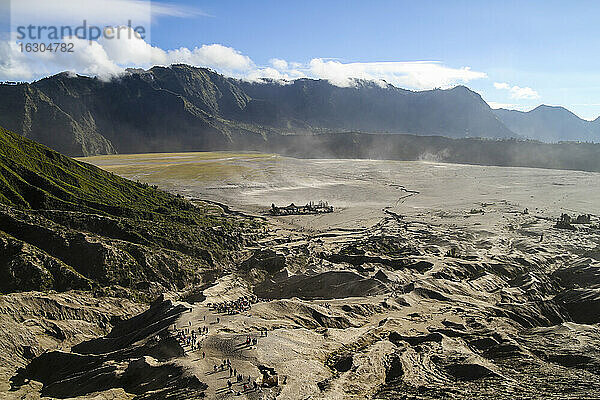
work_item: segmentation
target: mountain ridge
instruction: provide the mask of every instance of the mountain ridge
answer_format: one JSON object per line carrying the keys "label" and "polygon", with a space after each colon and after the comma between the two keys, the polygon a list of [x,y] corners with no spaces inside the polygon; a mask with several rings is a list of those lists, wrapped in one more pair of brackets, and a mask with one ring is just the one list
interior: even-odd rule
{"label": "mountain ridge", "polygon": [[451,137],[476,137],[507,138],[516,136],[506,128],[480,96],[466,87],[420,92],[414,92],[388,85],[365,84],[357,88],[338,87],[324,80],[300,79],[286,85],[271,82],[253,83],[226,77],[208,69],[179,64],[166,67],[153,67],[145,71],[137,71],[106,81],[94,78],[61,73],[32,83],[16,85],[0,85],[0,125],[21,133],[68,155],[85,155],[140,152],[226,149],[241,138],[259,140],[267,135],[345,131],[384,132],[444,135]]}
{"label": "mountain ridge", "polygon": [[413,91],[371,81],[357,80],[349,87],[336,86],[325,80],[305,78],[282,82],[267,79],[253,82],[228,77],[209,69],[180,64],[156,66],[146,70],[130,70],[124,75],[107,80],[67,73],[60,73],[34,82],[15,85],[0,84],[0,125],[70,156],[84,156],[104,154],[241,149],[244,143],[258,144],[278,139],[280,135],[333,133],[338,132],[395,133],[456,138],[531,139],[549,142],[566,141],[596,141],[600,136],[600,119],[586,122],[565,108],[541,105],[528,112],[500,109],[492,110],[479,94],[462,85],[447,89]]}

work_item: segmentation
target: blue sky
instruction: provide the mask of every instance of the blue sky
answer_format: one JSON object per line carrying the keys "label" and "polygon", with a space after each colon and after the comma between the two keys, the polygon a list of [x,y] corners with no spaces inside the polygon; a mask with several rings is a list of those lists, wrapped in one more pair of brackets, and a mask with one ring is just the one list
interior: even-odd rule
{"label": "blue sky", "polygon": [[[226,74],[240,77],[277,76],[292,78],[303,75],[328,79],[346,85],[348,76],[356,73],[358,77],[380,79],[415,90],[464,84],[481,94],[490,105],[527,110],[540,104],[563,105],[583,118],[592,119],[600,115],[599,76],[600,58],[596,51],[600,41],[598,18],[600,3],[591,1],[451,1],[301,1],[164,0],[152,3],[153,15],[149,43],[165,54],[150,59],[162,62],[178,61],[205,64]],[[112,62],[119,67],[152,64],[120,56],[115,44],[100,42],[110,59],[95,64]],[[137,0],[112,0],[118,7]],[[238,58],[229,61],[225,49],[237,54]],[[211,45],[222,46],[202,49],[195,53],[194,49]],[[94,72],[93,68],[87,65],[83,72]],[[171,52],[182,47],[185,51]],[[58,68],[67,64],[59,61]],[[42,72],[50,72],[54,66]]]}

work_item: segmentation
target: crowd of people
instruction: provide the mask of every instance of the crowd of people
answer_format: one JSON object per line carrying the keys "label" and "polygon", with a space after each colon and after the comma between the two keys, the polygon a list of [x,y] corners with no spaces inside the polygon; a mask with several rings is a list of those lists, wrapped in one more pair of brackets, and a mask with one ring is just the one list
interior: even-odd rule
{"label": "crowd of people", "polygon": [[230,359],[225,359],[218,365],[213,365],[213,372],[215,373],[224,371],[228,371],[229,375],[229,379],[227,381],[227,388],[230,393],[234,393],[234,388],[233,390],[234,383],[232,379],[235,375],[235,384],[241,385],[242,391],[237,392],[238,395],[245,392],[252,390],[257,390],[258,386],[257,382],[252,380],[251,375],[246,376],[242,374],[237,372],[237,369],[233,368]]}
{"label": "crowd of people", "polygon": [[[241,394],[257,390],[259,386],[257,382],[252,380],[251,375],[245,376],[233,367],[230,359],[225,359],[218,364],[213,364],[213,373],[228,372],[227,386],[219,390],[226,390],[233,394],[241,395]],[[207,316],[202,317],[201,325],[196,328],[192,326],[192,320],[188,321],[186,326],[180,327],[173,325],[176,338],[183,347],[186,347],[193,351],[202,349],[202,342],[204,338],[209,332],[209,328],[207,325]],[[258,297],[250,295],[251,296],[243,296],[233,301],[226,301],[210,305],[210,308],[215,312],[226,314],[236,314],[241,312],[250,310],[251,306],[258,301]],[[247,335],[244,342],[245,346],[256,346],[259,338]],[[268,335],[267,330],[260,330],[260,338]],[[220,324],[220,317],[216,316],[213,323]],[[202,359],[206,359],[206,353],[202,350]],[[238,388],[236,393],[235,387]]]}
{"label": "crowd of people", "polygon": [[186,346],[190,347],[190,350],[193,351],[200,348],[201,341],[197,333],[191,328],[186,328],[178,329],[175,325],[174,327],[176,334],[175,336],[176,338],[182,346]]}
{"label": "crowd of people", "polygon": [[258,298],[252,294],[247,296],[242,296],[235,300],[231,301],[226,301],[212,304],[211,307],[214,311],[231,315],[250,310],[252,304],[258,303]]}
{"label": "crowd of people", "polygon": [[253,338],[247,335],[245,343],[246,346],[253,345],[257,345],[258,340],[257,338]]}
{"label": "crowd of people", "polygon": [[[255,381],[251,382],[251,378],[249,375],[248,380],[247,384],[245,381],[242,384],[242,392],[238,392],[237,394],[239,395],[242,393],[252,390],[257,390],[258,386],[257,382]],[[233,393],[233,384],[230,379],[227,382],[227,386],[230,392]],[[243,377],[238,376],[237,384],[241,382]]]}

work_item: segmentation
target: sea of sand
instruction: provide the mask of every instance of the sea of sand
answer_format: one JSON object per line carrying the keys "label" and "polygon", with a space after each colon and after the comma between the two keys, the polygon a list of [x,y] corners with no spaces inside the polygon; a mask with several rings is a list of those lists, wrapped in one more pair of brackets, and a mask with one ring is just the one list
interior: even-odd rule
{"label": "sea of sand", "polygon": [[372,227],[385,215],[385,210],[408,216],[427,216],[459,215],[469,218],[471,211],[502,204],[518,211],[528,210],[539,215],[554,217],[563,213],[600,215],[600,174],[588,172],[523,168],[465,165],[415,161],[323,159],[296,159],[270,154],[213,152],[101,156],[80,159],[128,178],[158,185],[162,188],[191,197],[224,203],[233,208],[259,214],[266,214],[271,204],[281,206],[291,204],[302,205],[310,201],[326,200],[337,209],[334,214],[290,217],[282,219],[303,228],[318,230]]}
{"label": "sea of sand", "polygon": [[[219,202],[225,211],[257,215],[265,224],[264,235],[245,249],[221,273],[195,293],[178,293],[173,301],[155,302],[146,313],[119,327],[104,339],[88,341],[68,352],[50,351],[20,374],[25,383],[12,393],[19,397],[42,390],[58,395],[77,392],[85,398],[144,398],[159,398],[163,392],[175,399],[204,398],[219,399],[600,399],[600,173],[373,160],[304,160],[256,153],[180,153],[106,156],[85,158],[89,162],[128,178],[150,183],[193,199]],[[336,208],[332,214],[270,217],[269,206],[320,200],[326,200]],[[234,381],[232,392],[227,389],[228,372],[214,369],[228,358],[237,372],[258,383],[260,388],[244,391],[243,383]],[[216,311],[213,305],[243,297],[259,299],[250,309],[233,314]],[[174,340],[175,335],[208,327],[197,350]],[[590,223],[561,228],[555,223],[561,214],[592,214]],[[269,370],[280,378],[277,386],[265,385],[262,371]],[[48,365],[61,365],[58,375]],[[245,344],[248,337],[257,340],[256,344]]]}

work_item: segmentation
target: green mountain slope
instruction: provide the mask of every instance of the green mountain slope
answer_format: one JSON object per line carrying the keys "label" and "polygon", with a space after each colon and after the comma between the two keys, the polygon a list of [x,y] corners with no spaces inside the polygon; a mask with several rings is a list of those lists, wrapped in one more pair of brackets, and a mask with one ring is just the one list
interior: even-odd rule
{"label": "green mountain slope", "polygon": [[221,209],[205,204],[194,205],[184,199],[149,186],[124,179],[93,166],[73,160],[30,140],[0,128],[0,255],[0,292],[53,289],[62,290],[75,288],[86,289],[110,288],[117,290],[149,292],[153,290],[180,289],[204,282],[206,276],[213,276],[232,254],[243,245],[255,222],[224,215]]}
{"label": "green mountain slope", "polygon": [[24,208],[43,209],[53,209],[94,212],[119,216],[143,216],[147,218],[161,218],[175,215],[199,216],[191,204],[163,191],[127,180],[88,164],[76,161],[21,136],[0,128],[0,176],[2,187],[0,191],[0,198],[6,204]]}

